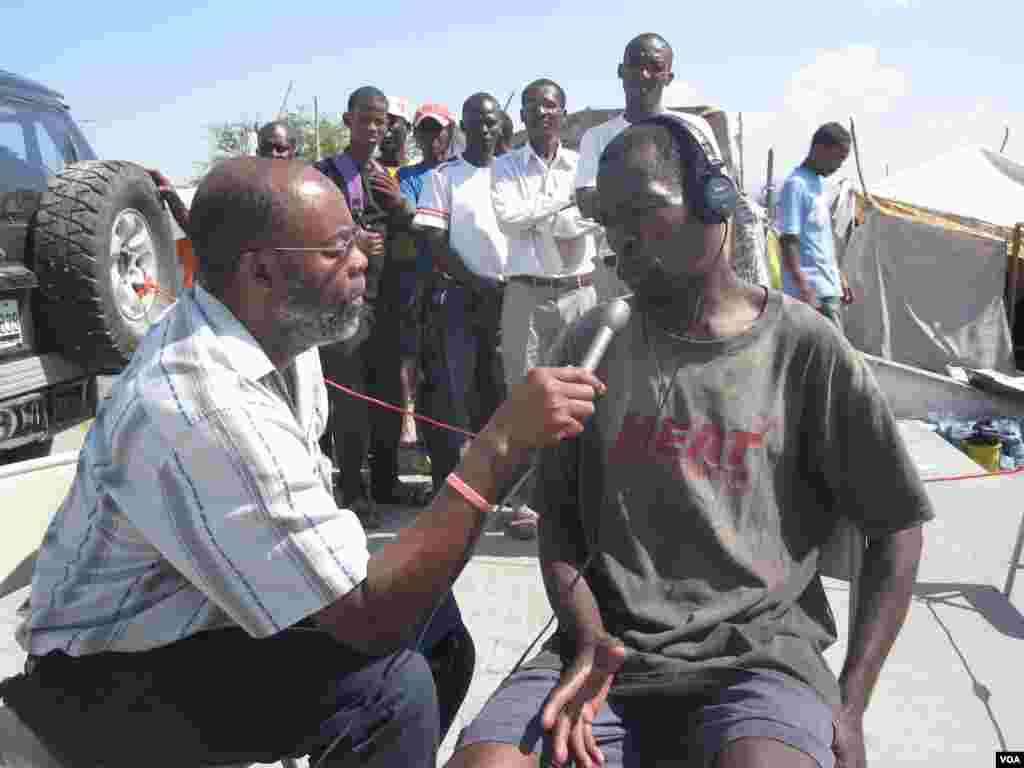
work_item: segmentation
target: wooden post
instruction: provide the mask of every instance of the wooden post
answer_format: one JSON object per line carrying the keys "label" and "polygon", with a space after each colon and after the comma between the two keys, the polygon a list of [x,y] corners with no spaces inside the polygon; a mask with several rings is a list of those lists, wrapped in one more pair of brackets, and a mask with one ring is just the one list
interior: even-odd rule
{"label": "wooden post", "polygon": [[[1024,229],[1024,223],[1015,224],[1012,244],[1009,254],[1006,291],[1007,311],[1011,335],[1011,340],[1015,342],[1012,337],[1015,320],[1015,316],[1017,293],[1017,283],[1019,271],[1019,262],[1022,239],[1022,229]],[[1016,343],[1013,350],[1016,351]]]}
{"label": "wooden post", "polygon": [[856,165],[862,188],[863,193],[866,200],[870,201],[870,197],[864,180],[859,149],[853,117],[851,116],[850,121],[851,133]]}
{"label": "wooden post", "polygon": [[318,163],[321,159],[320,130],[318,104],[318,98],[314,95],[314,139],[316,147],[315,152],[315,159]]}
{"label": "wooden post", "polygon": [[738,180],[740,189],[744,190],[744,144],[743,115],[741,111],[738,115],[738,145],[739,159]]}

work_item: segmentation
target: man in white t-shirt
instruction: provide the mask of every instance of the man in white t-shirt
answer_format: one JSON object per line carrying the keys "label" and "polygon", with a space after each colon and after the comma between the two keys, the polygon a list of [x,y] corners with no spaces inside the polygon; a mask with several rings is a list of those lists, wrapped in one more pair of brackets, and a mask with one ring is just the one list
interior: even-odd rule
{"label": "man in white t-shirt", "polygon": [[[599,159],[605,147],[629,125],[666,111],[663,102],[663,91],[673,80],[673,50],[665,39],[655,33],[645,33],[634,38],[626,46],[622,61],[618,67],[618,76],[622,82],[626,104],[625,112],[619,116],[587,130],[581,140],[575,185],[577,202],[582,215],[594,219],[599,208],[597,199],[596,182]],[[674,112],[713,147],[718,156],[722,156],[715,136],[707,121],[700,117],[686,113]],[[613,254],[603,236],[599,236],[599,258],[609,265],[613,264]],[[625,287],[617,280],[618,286],[601,286],[598,291],[600,299],[608,299],[607,292],[626,293]]]}
{"label": "man in white t-shirt", "polygon": [[[425,312],[423,351],[424,384],[420,392],[425,415],[467,431],[478,431],[504,398],[505,390],[498,351],[502,297],[508,250],[506,235],[499,229],[490,197],[495,145],[501,131],[500,109],[496,99],[484,92],[469,97],[463,106],[461,126],[467,140],[463,154],[440,165],[426,177],[414,221],[429,243],[434,269],[428,288]],[[435,492],[457,464],[468,435],[432,426],[425,430],[432,463],[432,475]]]}

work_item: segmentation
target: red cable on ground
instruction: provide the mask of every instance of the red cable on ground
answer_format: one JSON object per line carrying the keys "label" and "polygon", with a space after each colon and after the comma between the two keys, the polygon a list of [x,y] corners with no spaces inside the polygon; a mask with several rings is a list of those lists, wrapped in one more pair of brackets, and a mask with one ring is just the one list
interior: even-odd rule
{"label": "red cable on ground", "polygon": [[924,483],[936,482],[957,481],[962,480],[1013,475],[1024,473],[1024,466],[1013,470],[1002,470],[995,472],[984,472],[976,474],[969,474],[945,476],[940,477],[923,479]]}

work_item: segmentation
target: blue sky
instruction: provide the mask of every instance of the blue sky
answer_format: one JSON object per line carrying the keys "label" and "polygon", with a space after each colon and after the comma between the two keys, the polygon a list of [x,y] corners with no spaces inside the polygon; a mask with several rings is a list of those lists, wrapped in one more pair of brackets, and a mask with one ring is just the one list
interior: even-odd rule
{"label": "blue sky", "polygon": [[[763,178],[768,147],[775,147],[777,175],[799,162],[817,123],[856,117],[867,181],[919,164],[963,141],[998,147],[1006,124],[1012,128],[1007,155],[1024,161],[1024,107],[1021,102],[1024,60],[1018,37],[1024,26],[1024,5],[1013,1],[863,0],[842,5],[821,0],[785,2],[606,2],[517,0],[503,3],[354,3],[349,0],[277,4],[176,2],[11,3],[0,0],[4,45],[0,67],[37,79],[63,92],[101,156],[157,166],[176,179],[186,179],[209,152],[207,125],[224,120],[273,118],[290,80],[295,82],[289,105],[311,105],[315,94],[322,110],[342,111],[349,91],[367,82],[413,101],[440,100],[455,108],[470,93],[486,89],[502,100],[535,77],[552,77],[567,89],[570,109],[622,106],[622,92],[614,71],[627,39],[643,31],[661,32],[676,50],[673,103],[714,103],[744,115],[747,183]],[[842,173],[854,175],[852,161]]]}

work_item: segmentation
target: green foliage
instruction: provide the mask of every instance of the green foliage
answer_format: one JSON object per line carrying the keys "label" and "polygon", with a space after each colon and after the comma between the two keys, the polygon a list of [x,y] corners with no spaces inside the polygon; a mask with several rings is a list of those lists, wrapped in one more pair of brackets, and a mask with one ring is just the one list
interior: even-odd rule
{"label": "green foliage", "polygon": [[[297,156],[309,163],[317,160],[315,122],[312,111],[303,106],[287,113],[284,119],[289,127],[289,131],[296,143]],[[340,113],[333,117],[322,112],[319,117],[320,129],[319,133],[320,149],[319,157],[324,158],[340,153],[349,145],[350,131],[344,124]]]}
{"label": "green foliage", "polygon": [[[210,148],[208,161],[195,164],[196,174],[195,182],[219,161],[244,154],[250,149],[247,142],[248,134],[266,121],[245,118],[213,124],[208,127]],[[296,157],[312,164],[317,158],[314,119],[311,107],[300,106],[293,110],[289,110],[282,118],[288,125],[290,134],[296,143]],[[350,130],[345,126],[340,112],[321,111],[319,118],[320,126],[320,159],[340,153],[349,145]],[[410,128],[407,141],[407,159],[410,164],[419,162],[422,158]]]}
{"label": "green foliage", "polygon": [[[210,154],[208,162],[196,164],[198,172],[205,173],[211,166],[224,159],[245,154],[249,149],[246,139],[248,133],[260,124],[247,118],[209,125]],[[312,110],[305,106],[287,112],[282,119],[289,125],[289,131],[296,144],[296,156],[308,162],[313,162],[317,159],[315,122]],[[341,152],[349,144],[349,130],[344,124],[340,113],[334,116],[323,113],[319,116],[320,128],[320,157],[327,157]]]}

